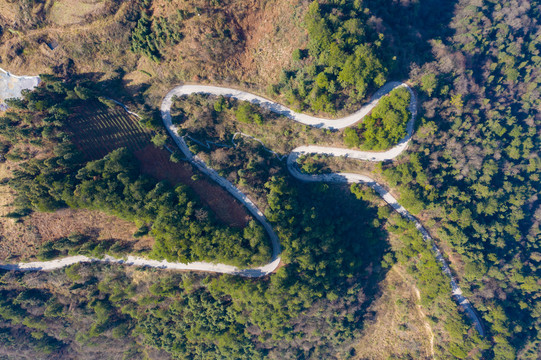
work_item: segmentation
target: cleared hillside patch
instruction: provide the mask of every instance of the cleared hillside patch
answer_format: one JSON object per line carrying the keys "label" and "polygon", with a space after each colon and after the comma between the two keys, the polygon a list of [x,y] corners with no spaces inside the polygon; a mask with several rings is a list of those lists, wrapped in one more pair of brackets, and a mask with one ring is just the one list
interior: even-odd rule
{"label": "cleared hillside patch", "polygon": [[355,347],[356,353],[355,359],[432,359],[432,352],[430,346],[430,338],[425,325],[426,321],[418,308],[418,300],[415,295],[415,290],[400,273],[404,271],[396,266],[393,271],[389,271],[382,283],[381,296],[370,306],[368,314],[365,320],[365,326]]}
{"label": "cleared hillside patch", "polygon": [[111,109],[98,102],[88,102],[84,107],[80,107],[78,113],[74,115],[69,125],[75,144],[88,160],[96,160],[102,158],[113,150],[124,147],[133,152],[139,161],[142,172],[159,180],[166,180],[174,185],[181,183],[187,185],[197,194],[204,204],[212,210],[220,221],[234,227],[245,227],[251,218],[241,204],[230,196],[225,190],[203,178],[203,176],[197,176],[192,167],[186,163],[173,163],[167,150],[155,147],[151,142],[152,132],[141,125],[136,117],[128,113],[120,107]]}
{"label": "cleared hillside patch", "polygon": [[167,180],[174,185],[181,183],[189,186],[200,198],[204,204],[211,208],[219,219],[223,222],[234,227],[245,227],[251,218],[248,214],[245,209],[238,201],[234,200],[228,192],[219,186],[200,175],[198,176],[190,164],[184,162],[174,163],[169,160],[170,156],[166,150],[150,145],[145,148],[135,153],[135,155],[140,162],[142,172],[151,176],[157,179]]}
{"label": "cleared hillside patch", "polygon": [[[13,205],[14,197],[14,191],[10,189],[8,185],[0,184],[0,260],[11,262],[34,259],[41,245],[45,242],[57,240],[75,233],[91,235],[98,240],[117,240],[127,242],[133,242],[133,249],[137,250],[152,247],[153,239],[149,236],[144,236],[137,239],[132,236],[137,230],[137,226],[131,222],[97,211],[74,209],[64,209],[54,212],[35,212],[23,218],[18,218],[6,215],[17,212],[17,207]],[[10,162],[0,163],[0,179],[12,178],[12,172],[17,166]]]}

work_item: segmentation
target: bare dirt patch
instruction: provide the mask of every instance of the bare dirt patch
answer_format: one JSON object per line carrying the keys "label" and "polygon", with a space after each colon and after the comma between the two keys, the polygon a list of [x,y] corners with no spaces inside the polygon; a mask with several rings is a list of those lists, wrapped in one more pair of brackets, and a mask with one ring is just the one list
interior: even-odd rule
{"label": "bare dirt patch", "polygon": [[193,179],[195,173],[190,164],[184,162],[174,163],[169,160],[169,153],[165,150],[157,148],[153,145],[149,145],[141,151],[137,151],[135,154],[141,164],[142,172],[160,180],[167,180],[174,185],[182,183],[190,187],[198,195],[202,202],[213,210],[219,220],[234,227],[242,227],[246,226],[251,217],[249,216],[244,207],[222,188],[212,183],[200,175]]}
{"label": "bare dirt patch", "polygon": [[283,69],[287,69],[291,59],[291,55],[294,50],[303,46],[306,41],[305,30],[301,28],[301,24],[305,9],[303,5],[295,0],[278,1],[254,1],[253,9],[259,9],[248,13],[240,22],[240,26],[244,30],[246,49],[239,57],[241,68],[245,69],[247,79],[256,75],[269,84],[277,82]]}

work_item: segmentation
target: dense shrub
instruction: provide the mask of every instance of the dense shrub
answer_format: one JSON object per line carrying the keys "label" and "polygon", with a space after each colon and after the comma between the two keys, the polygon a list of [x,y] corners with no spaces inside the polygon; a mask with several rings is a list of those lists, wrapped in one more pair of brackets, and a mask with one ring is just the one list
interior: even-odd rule
{"label": "dense shrub", "polygon": [[383,150],[395,145],[406,136],[407,123],[411,119],[411,115],[408,109],[411,95],[407,89],[403,88],[394,89],[388,96],[383,97],[369,115],[355,128],[347,128],[344,132],[344,144],[349,147],[357,147],[361,146],[364,149]]}
{"label": "dense shrub", "polygon": [[284,72],[277,88],[285,97],[287,102],[298,110],[310,109],[314,112],[332,113],[343,107],[350,109],[357,107],[359,102],[364,100],[369,92],[385,83],[387,72],[387,61],[381,51],[383,36],[367,25],[368,13],[360,1],[348,2],[335,0],[323,2],[317,0],[310,4],[304,23],[309,37],[307,57],[302,59],[304,51],[295,51],[293,57],[297,66]]}

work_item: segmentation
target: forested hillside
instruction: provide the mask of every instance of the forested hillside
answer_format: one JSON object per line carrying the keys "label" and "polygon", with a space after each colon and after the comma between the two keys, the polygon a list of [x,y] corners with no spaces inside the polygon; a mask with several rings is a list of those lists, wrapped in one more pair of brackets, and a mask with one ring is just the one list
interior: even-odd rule
{"label": "forested hillside", "polygon": [[[356,170],[377,180],[424,224],[450,265],[452,273],[482,321],[483,337],[453,299],[450,281],[415,225],[397,214],[371,188],[355,184],[350,187],[297,181],[279,155],[287,155],[294,147],[311,144],[373,150],[389,149],[404,137],[411,93],[401,88],[383,98],[363,122],[336,133],[299,124],[247,102],[198,94],[173,100],[172,117],[192,152],[252,199],[263,212],[281,241],[281,263],[275,272],[259,279],[114,265],[78,264],[51,272],[0,272],[0,357],[14,358],[235,359],[537,359],[541,357],[541,156],[541,23],[540,0],[429,0],[407,1],[381,0],[271,0],[73,1],[80,14],[68,13],[65,0],[8,2],[0,0],[0,66],[48,73],[39,87],[7,102],[12,109],[0,115],[0,159],[11,173],[4,181],[16,194],[8,220],[19,223],[32,212],[52,212],[69,207],[103,212],[137,224],[135,236],[152,235],[152,248],[138,255],[177,262],[214,261],[245,267],[264,264],[272,257],[268,237],[260,223],[246,220],[244,226],[227,226],[187,184],[209,180],[193,169],[167,134],[160,120],[160,102],[173,85],[185,82],[227,85],[267,96],[298,111],[334,118],[354,112],[386,81],[403,81],[413,88],[419,105],[414,134],[405,154],[386,163],[304,156],[298,160],[302,171],[313,173]],[[40,239],[39,257],[44,260],[72,254],[124,256],[134,250],[121,241],[102,241],[88,234],[75,233],[58,239]],[[154,150],[171,151],[170,162],[191,168],[187,180],[169,184],[170,169],[155,164],[152,178],[145,171],[146,142]],[[129,103],[142,117],[136,126],[111,115],[113,125],[103,130],[107,112],[121,109],[110,97]],[[408,304],[386,285],[392,271],[418,299]],[[359,349],[369,336],[372,343],[399,343],[394,348]],[[80,122],[78,111],[99,106],[105,111]],[[381,324],[386,310],[407,311]],[[100,137],[87,136],[100,127]],[[420,326],[408,321],[414,313]]]}
{"label": "forested hillside", "polygon": [[[365,307],[371,304],[378,283],[363,276],[368,265],[379,261],[386,246],[380,229],[376,228],[377,216],[375,209],[326,186],[307,186],[295,183],[281,175],[269,178],[265,186],[269,204],[266,215],[277,229],[284,248],[283,259],[289,264],[269,278],[252,280],[229,276],[213,277],[201,282],[190,275],[173,275],[152,273],[148,275],[126,275],[126,270],[118,267],[95,267],[76,266],[50,274],[16,274],[9,272],[2,277],[4,294],[0,310],[4,328],[20,327],[24,333],[4,332],[11,351],[25,351],[44,354],[63,351],[82,356],[87,352],[103,354],[120,341],[123,345],[113,350],[138,359],[137,351],[152,352],[160,348],[174,357],[240,359],[267,358],[296,359],[300,357],[338,358],[339,354],[354,353],[350,347],[365,314]],[[70,330],[60,336],[57,327],[60,320],[68,324],[69,329],[78,329],[77,336]],[[37,283],[48,284],[55,275],[63,279],[50,290],[41,288]],[[22,276],[28,284],[20,286],[13,283],[13,276]],[[348,221],[352,213],[357,214],[357,222]],[[37,342],[31,340],[32,333],[43,341]],[[65,289],[70,289],[70,296],[63,295]],[[98,349],[90,345],[105,344]],[[35,283],[35,275],[42,279]]]}
{"label": "forested hillside", "polygon": [[[476,308],[483,316],[493,344],[486,352],[486,358],[509,359],[533,359],[539,357],[540,305],[541,284],[539,279],[540,213],[538,194],[541,186],[539,90],[540,79],[539,1],[497,1],[471,2],[463,1],[458,4],[448,31],[452,36],[431,40],[433,60],[414,68],[411,74],[418,82],[424,97],[422,119],[410,157],[400,164],[384,166],[383,173],[390,187],[398,186],[405,205],[431,219],[432,232],[446,246],[454,268],[464,284],[468,284]],[[414,5],[410,11],[386,10],[376,11],[396,41],[407,40],[406,23],[414,27]]]}
{"label": "forested hillside", "polygon": [[22,214],[31,211],[53,211],[65,207],[101,210],[138,224],[143,232],[150,232],[156,240],[151,256],[176,261],[186,262],[202,260],[223,261],[242,266],[265,263],[270,257],[270,248],[264,231],[260,225],[254,222],[244,229],[236,229],[220,225],[185,186],[179,185],[173,187],[165,181],[158,181],[142,174],[133,152],[126,148],[117,149],[99,160],[86,161],[73,142],[68,125],[72,119],[70,115],[87,102],[95,98],[95,93],[99,85],[88,86],[48,76],[40,88],[26,94],[22,100],[8,101],[17,111],[9,111],[2,119],[1,135],[7,140],[4,144],[8,156],[11,147],[19,141],[31,142],[38,146],[52,148],[49,157],[35,158],[20,162],[9,185],[18,192],[15,202]]}

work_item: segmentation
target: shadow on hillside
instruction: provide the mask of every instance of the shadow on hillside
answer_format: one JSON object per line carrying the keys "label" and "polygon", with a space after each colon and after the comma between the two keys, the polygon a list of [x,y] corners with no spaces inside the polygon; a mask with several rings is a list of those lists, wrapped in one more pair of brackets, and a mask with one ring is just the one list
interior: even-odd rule
{"label": "shadow on hillside", "polygon": [[[314,263],[314,270],[303,270],[300,282],[307,283],[316,291],[322,291],[327,300],[321,300],[312,305],[309,311],[298,319],[298,327],[305,327],[304,331],[310,331],[312,327],[324,329],[327,319],[340,322],[353,334],[357,334],[374,321],[377,314],[371,310],[372,306],[382,295],[382,282],[386,277],[389,269],[381,266],[384,254],[389,250],[387,235],[378,222],[377,208],[369,203],[358,199],[350,192],[347,185],[329,185],[322,183],[300,183],[298,198],[304,209],[312,209],[307,213],[314,221],[304,220],[302,226],[309,225],[304,231],[300,231],[302,254],[294,254],[294,259],[300,259],[305,265],[308,258]],[[329,339],[312,339],[310,344],[305,344],[306,348],[316,345],[321,349]],[[345,340],[341,349],[334,350],[354,353],[354,349],[348,349],[351,338]],[[339,318],[346,315],[344,310],[354,317],[347,316],[347,320]],[[332,354],[318,354],[318,356],[329,356]],[[307,359],[312,355],[305,353]],[[306,219],[307,212],[303,211]]]}
{"label": "shadow on hillside", "polygon": [[446,1],[440,0],[397,1],[393,0],[366,0],[364,4],[378,20],[374,21],[377,30],[383,33],[390,47],[388,51],[390,57],[396,56],[396,67],[393,72],[400,78],[407,78],[413,64],[420,66],[435,59],[429,41],[433,39],[446,39],[454,34],[454,30],[449,27],[453,17],[457,0]]}

